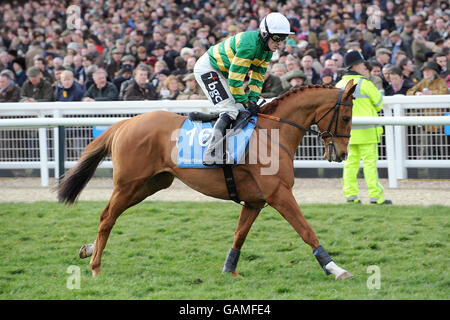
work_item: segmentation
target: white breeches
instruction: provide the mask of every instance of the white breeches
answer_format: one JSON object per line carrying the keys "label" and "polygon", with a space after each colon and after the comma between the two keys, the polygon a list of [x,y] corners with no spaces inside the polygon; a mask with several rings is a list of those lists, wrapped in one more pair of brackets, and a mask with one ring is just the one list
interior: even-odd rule
{"label": "white breeches", "polygon": [[207,97],[214,106],[215,110],[220,113],[226,112],[229,116],[235,120],[240,110],[246,109],[241,103],[236,103],[236,102],[231,93],[228,86],[228,82],[226,78],[210,64],[208,53],[205,53],[199,58],[194,67],[194,73],[196,80]]}

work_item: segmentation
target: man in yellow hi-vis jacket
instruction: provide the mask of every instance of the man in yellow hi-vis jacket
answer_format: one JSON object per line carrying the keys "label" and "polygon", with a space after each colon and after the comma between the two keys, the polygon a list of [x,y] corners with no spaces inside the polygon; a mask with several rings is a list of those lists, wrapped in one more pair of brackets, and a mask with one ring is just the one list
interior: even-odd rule
{"label": "man in yellow hi-vis jacket", "polygon": [[[383,129],[381,126],[352,126],[348,157],[345,162],[343,174],[343,192],[348,202],[357,203],[361,202],[358,198],[358,186],[357,177],[359,170],[360,160],[363,160],[363,171],[365,180],[368,187],[370,202],[376,204],[392,204],[392,201],[385,199],[383,186],[379,182],[376,164],[378,159],[378,145]],[[348,81],[353,80],[357,85],[354,95],[355,99],[353,102],[353,116],[376,117],[381,109],[383,104],[383,97],[379,91],[371,81],[361,76],[366,72],[365,60],[359,51],[349,51],[344,58],[345,65],[348,71],[336,85],[339,88],[345,88]]]}

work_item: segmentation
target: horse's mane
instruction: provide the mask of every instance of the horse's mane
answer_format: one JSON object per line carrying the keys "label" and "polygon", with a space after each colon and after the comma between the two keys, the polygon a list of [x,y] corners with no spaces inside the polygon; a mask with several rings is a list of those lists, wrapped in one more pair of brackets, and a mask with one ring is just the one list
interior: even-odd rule
{"label": "horse's mane", "polygon": [[292,95],[297,94],[303,91],[307,91],[310,89],[315,89],[319,88],[326,89],[334,89],[336,88],[330,85],[307,85],[309,86],[304,86],[292,88],[277,98],[266,104],[260,109],[260,113],[267,114],[272,114],[277,108],[280,102],[284,100],[286,98]]}

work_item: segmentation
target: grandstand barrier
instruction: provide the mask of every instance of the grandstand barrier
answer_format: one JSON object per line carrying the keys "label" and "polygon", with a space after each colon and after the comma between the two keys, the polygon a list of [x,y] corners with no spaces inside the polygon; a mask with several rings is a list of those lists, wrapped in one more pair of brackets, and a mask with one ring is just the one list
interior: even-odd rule
{"label": "grandstand barrier", "polygon": [[[210,112],[210,103],[205,100],[160,100],[156,101],[132,101],[82,102],[0,103],[0,169],[40,169],[42,186],[49,186],[49,169],[55,169],[55,177],[59,177],[62,170],[73,167],[85,146],[93,139],[93,126],[106,126],[142,113],[158,110],[164,110],[182,114],[186,114],[193,111]],[[370,126],[383,125],[385,129],[380,146],[380,159],[377,166],[388,169],[389,185],[392,189],[397,187],[397,180],[407,178],[406,168],[450,168],[450,154],[449,137],[445,132],[443,125],[450,125],[450,116],[445,115],[450,112],[450,95],[422,96],[399,96],[385,97],[382,114],[379,118],[363,117],[353,117],[353,124]],[[331,163],[322,159],[323,148],[320,139],[307,133],[295,156],[294,168],[342,168],[344,163]],[[103,168],[112,168],[112,162],[107,159],[98,167]]]}

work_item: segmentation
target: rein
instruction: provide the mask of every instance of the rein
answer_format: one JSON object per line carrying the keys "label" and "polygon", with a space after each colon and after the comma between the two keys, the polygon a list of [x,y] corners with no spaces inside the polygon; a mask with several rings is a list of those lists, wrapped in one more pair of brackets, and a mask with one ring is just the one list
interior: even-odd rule
{"label": "rein", "polygon": [[[350,138],[350,135],[340,134],[337,133],[338,121],[340,106],[347,106],[352,107],[352,104],[345,103],[341,102],[345,90],[341,88],[338,99],[334,106],[329,109],[319,120],[314,123],[316,125],[324,118],[333,110],[334,110],[330,123],[327,130],[322,132],[307,128],[290,121],[277,117],[265,114],[258,113],[259,118],[260,117],[287,124],[315,135],[322,138],[335,137],[339,137]],[[294,160],[294,158],[284,145],[278,142],[281,148],[286,151],[291,159]],[[335,123],[334,133],[331,132],[333,123]],[[263,129],[255,123],[258,129]],[[268,136],[273,140],[269,134],[265,133]],[[329,135],[325,137],[326,133]]]}

